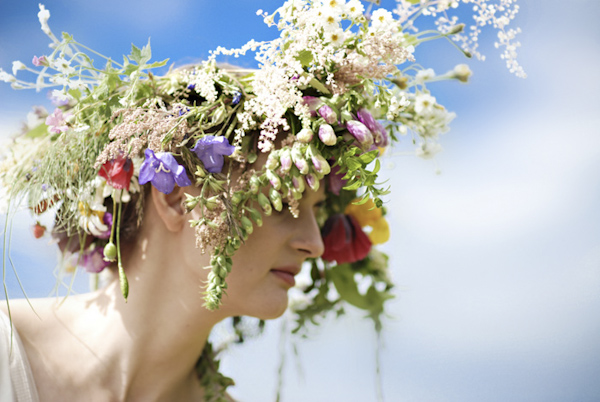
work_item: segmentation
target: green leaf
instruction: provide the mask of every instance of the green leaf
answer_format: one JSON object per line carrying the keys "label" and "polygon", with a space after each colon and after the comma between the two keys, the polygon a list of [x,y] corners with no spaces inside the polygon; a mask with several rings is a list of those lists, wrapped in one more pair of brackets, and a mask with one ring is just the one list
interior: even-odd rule
{"label": "green leaf", "polygon": [[142,60],[142,64],[146,64],[151,58],[152,55],[151,50],[150,42],[150,38],[149,37],[147,45],[143,47],[141,52]]}
{"label": "green leaf", "polygon": [[351,157],[345,159],[344,163],[347,167],[349,172],[350,171],[354,171],[361,168],[363,166],[362,165],[357,158]]}
{"label": "green leaf", "polygon": [[358,205],[362,205],[366,203],[369,199],[368,193],[365,193],[359,201],[353,202],[353,204]]}
{"label": "green leaf", "polygon": [[314,78],[310,81],[309,85],[315,89],[319,91],[323,94],[328,95],[330,94],[330,92],[325,86],[325,85],[315,78]]}
{"label": "green leaf", "polygon": [[356,190],[361,187],[362,183],[363,182],[357,181],[356,181],[343,187],[343,189],[350,191]]}
{"label": "green leaf", "polygon": [[380,168],[380,160],[378,159],[375,160],[375,165],[373,170],[372,172],[373,174],[377,174],[379,172]]}
{"label": "green leaf", "polygon": [[167,64],[169,60],[168,57],[167,59],[149,64],[150,65],[146,65],[146,68],[156,68],[161,67]]}
{"label": "green leaf", "polygon": [[313,60],[313,55],[311,51],[307,50],[303,50],[298,54],[297,58],[301,63],[303,67],[309,67]]}
{"label": "green leaf", "polygon": [[36,138],[41,137],[47,134],[48,133],[47,128],[48,130],[48,126],[46,124],[42,123],[36,127],[31,130],[27,132],[25,136],[31,138]]}
{"label": "green leaf", "polygon": [[124,70],[124,74],[129,75],[140,68],[140,66],[138,65],[132,64],[128,64]]}
{"label": "green leaf", "polygon": [[362,162],[366,165],[370,163],[374,160],[375,160],[379,152],[378,150],[375,150],[368,152],[361,155],[359,157],[361,161]]}
{"label": "green leaf", "polygon": [[129,58],[139,64],[141,64],[142,54],[141,50],[133,44],[130,46],[132,46],[131,55],[130,53]]}
{"label": "green leaf", "polygon": [[332,268],[329,273],[337,291],[342,299],[352,305],[361,309],[370,310],[370,307],[367,298],[359,293],[357,286],[354,280],[354,272],[349,264],[342,264]]}
{"label": "green leaf", "polygon": [[65,41],[68,42],[72,42],[73,40],[73,36],[70,34],[66,32],[62,32],[62,36]]}

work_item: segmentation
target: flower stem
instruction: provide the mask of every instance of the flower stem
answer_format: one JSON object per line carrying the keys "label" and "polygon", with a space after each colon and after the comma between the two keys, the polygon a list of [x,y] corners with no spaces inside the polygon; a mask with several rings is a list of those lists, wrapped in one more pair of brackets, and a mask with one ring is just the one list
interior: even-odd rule
{"label": "flower stem", "polygon": [[119,276],[121,291],[126,302],[127,300],[129,290],[129,286],[127,278],[122,265],[122,261],[120,249],[120,224],[122,212],[122,203],[121,201],[122,189],[119,197],[118,213],[116,221],[117,221],[116,237],[117,243],[116,242],[117,250],[117,259]]}

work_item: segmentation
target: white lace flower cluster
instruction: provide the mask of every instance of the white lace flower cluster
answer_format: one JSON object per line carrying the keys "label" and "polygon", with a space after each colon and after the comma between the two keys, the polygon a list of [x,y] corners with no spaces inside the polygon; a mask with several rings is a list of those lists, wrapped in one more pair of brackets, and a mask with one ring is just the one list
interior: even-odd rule
{"label": "white lace flower cluster", "polygon": [[[285,113],[290,109],[299,118],[301,126],[297,130],[310,128],[311,114],[302,99],[304,90],[311,88],[324,94],[341,94],[364,79],[375,80],[399,73],[396,66],[412,58],[413,47],[405,43],[405,38],[391,12],[384,9],[376,9],[369,20],[365,15],[364,5],[358,0],[289,0],[273,14],[267,14],[259,10],[258,14],[263,16],[265,23],[277,26],[281,32],[280,37],[270,42],[259,45],[255,56],[262,68],[254,74],[253,81],[254,98],[245,103],[245,113],[239,117],[244,123],[244,131],[260,128],[259,148],[264,152],[270,152],[273,148],[273,141],[279,131],[290,129]],[[220,48],[218,53],[227,53]]]}
{"label": "white lace flower cluster", "polygon": [[[519,28],[510,28],[509,24],[514,20],[519,10],[516,0],[422,0],[418,1],[404,0],[397,0],[395,12],[398,16],[398,21],[402,24],[404,29],[419,32],[414,22],[418,15],[430,16],[436,18],[435,25],[442,34],[454,33],[451,38],[458,43],[465,52],[481,60],[486,58],[478,50],[478,40],[484,26],[491,26],[497,30],[498,41],[494,43],[497,48],[504,48],[501,56],[505,61],[510,72],[523,79],[527,75],[517,61],[517,50],[521,44],[515,39],[517,34],[521,32]],[[473,23],[464,28],[461,24],[457,15],[448,15],[452,10],[457,8],[462,4],[471,5],[473,12]],[[463,29],[460,33],[455,31]]]}

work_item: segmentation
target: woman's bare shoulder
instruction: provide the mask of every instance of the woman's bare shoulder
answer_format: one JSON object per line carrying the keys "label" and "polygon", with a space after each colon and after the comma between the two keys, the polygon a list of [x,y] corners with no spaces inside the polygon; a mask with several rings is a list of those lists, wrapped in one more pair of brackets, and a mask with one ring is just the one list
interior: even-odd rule
{"label": "woman's bare shoulder", "polygon": [[0,310],[4,312],[11,320],[13,324],[21,335],[27,338],[35,337],[39,332],[46,332],[48,335],[48,329],[53,326],[56,320],[56,313],[57,309],[60,304],[60,300],[53,298],[37,298],[35,299],[13,299],[0,303]]}

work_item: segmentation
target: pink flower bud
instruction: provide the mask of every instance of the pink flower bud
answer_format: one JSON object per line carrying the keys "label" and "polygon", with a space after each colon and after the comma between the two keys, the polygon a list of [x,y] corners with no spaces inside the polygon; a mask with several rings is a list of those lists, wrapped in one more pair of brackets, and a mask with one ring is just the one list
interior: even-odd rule
{"label": "pink flower bud", "polygon": [[273,152],[269,154],[267,161],[265,165],[267,168],[268,169],[272,170],[276,169],[279,165],[278,156],[276,153],[277,152]]}
{"label": "pink flower bud", "polygon": [[321,174],[326,175],[330,173],[331,169],[329,164],[322,155],[313,155],[311,158],[314,167],[316,171],[317,172]]}
{"label": "pink flower bud", "polygon": [[282,172],[287,173],[291,169],[292,163],[291,153],[288,149],[284,149],[281,154],[280,159],[281,168]]}
{"label": "pink flower bud", "polygon": [[304,192],[305,188],[305,183],[302,177],[294,176],[292,178],[292,183],[295,189],[300,192]]}
{"label": "pink flower bud", "polygon": [[362,108],[357,111],[358,120],[362,123],[371,131],[375,145],[379,147],[386,147],[389,143],[389,137],[387,132],[380,122],[374,119],[371,113],[365,108]]}
{"label": "pink flower bud", "polygon": [[275,190],[279,190],[281,187],[281,180],[277,174],[270,170],[266,170],[266,175],[271,185]]}
{"label": "pink flower bud", "polygon": [[314,174],[310,173],[305,176],[306,182],[310,188],[314,191],[318,191],[318,190],[320,186],[320,181]]}
{"label": "pink flower bud", "polygon": [[319,127],[319,130],[318,135],[321,141],[326,145],[331,146],[335,145],[337,141],[337,137],[335,134],[334,130],[331,125],[327,124],[324,124]]}
{"label": "pink flower bud", "polygon": [[355,138],[363,149],[369,149],[373,143],[373,136],[369,129],[362,123],[358,121],[354,120],[348,121],[346,126],[351,135]]}
{"label": "pink flower bud", "polygon": [[306,151],[306,155],[311,158],[311,161],[318,175],[318,176],[322,177],[324,175],[328,175],[331,170],[329,163],[325,159],[313,144],[310,144]]}
{"label": "pink flower bud", "polygon": [[303,96],[303,103],[309,108],[311,115],[311,117],[316,117],[317,115],[316,111],[321,103],[322,103],[320,99],[316,97],[310,96]]}
{"label": "pink flower bud", "polygon": [[319,115],[329,124],[332,124],[337,123],[337,115],[335,111],[329,106],[327,105],[322,105],[318,110]]}
{"label": "pink flower bud", "polygon": [[301,131],[296,134],[296,137],[300,142],[305,143],[309,143],[312,139],[314,134],[312,130],[308,128],[303,128]]}
{"label": "pink flower bud", "polygon": [[32,64],[35,66],[39,67],[42,66],[47,66],[48,64],[48,60],[47,62],[46,56],[40,56],[39,58],[36,56],[34,56],[32,60]]}
{"label": "pink flower bud", "polygon": [[299,148],[293,148],[292,153],[292,158],[293,162],[300,172],[302,174],[307,174],[309,170],[309,168],[308,164]]}

